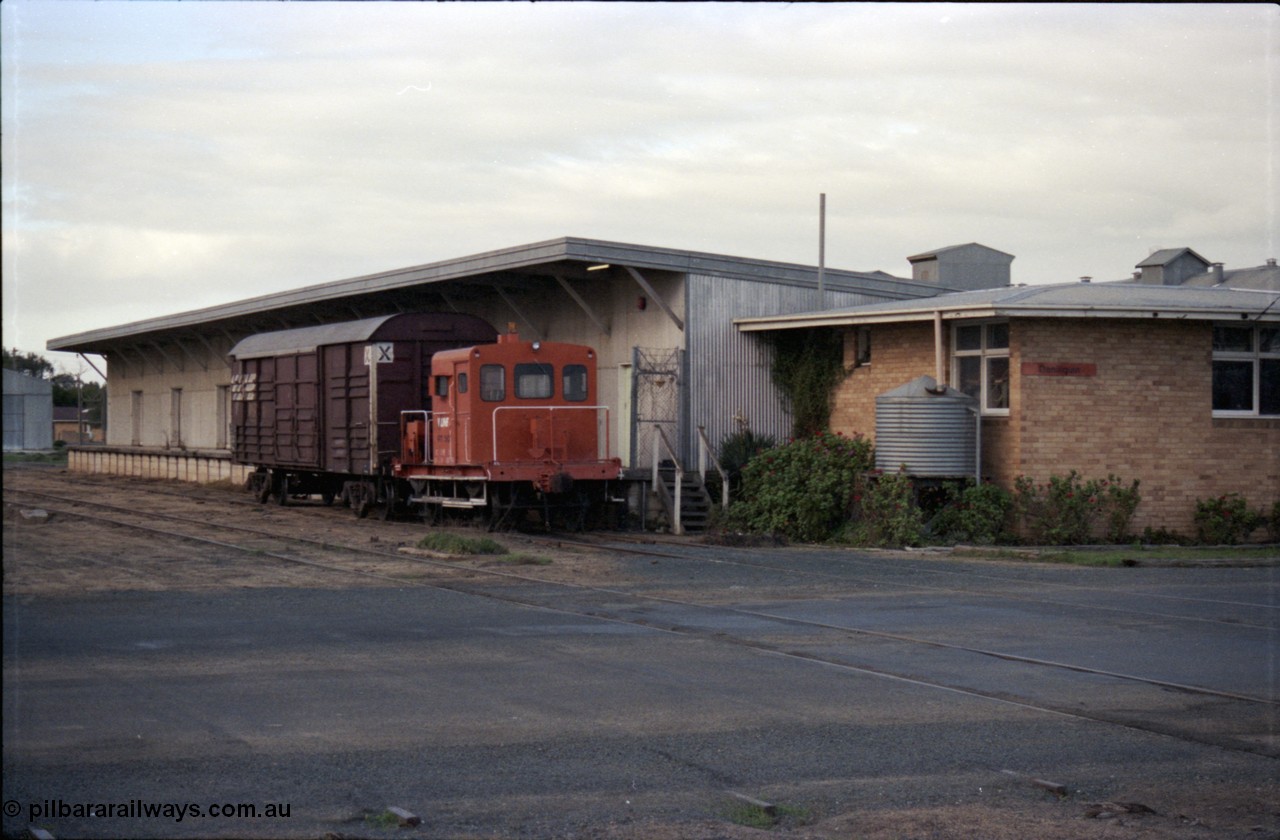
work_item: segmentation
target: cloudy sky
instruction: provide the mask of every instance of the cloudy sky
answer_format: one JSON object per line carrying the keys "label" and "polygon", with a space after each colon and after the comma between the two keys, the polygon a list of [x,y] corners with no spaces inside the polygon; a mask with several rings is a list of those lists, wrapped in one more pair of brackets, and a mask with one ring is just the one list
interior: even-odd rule
{"label": "cloudy sky", "polygon": [[2,3],[3,343],[43,354],[48,339],[290,288],[569,235],[795,262],[816,263],[818,195],[828,194],[827,265],[909,276],[908,254],[976,240],[1014,255],[1015,283],[1124,278],[1153,248],[1185,245],[1232,268],[1259,264],[1278,254],[1280,13],[1274,4],[1147,5],[458,3],[68,2],[6,0]]}

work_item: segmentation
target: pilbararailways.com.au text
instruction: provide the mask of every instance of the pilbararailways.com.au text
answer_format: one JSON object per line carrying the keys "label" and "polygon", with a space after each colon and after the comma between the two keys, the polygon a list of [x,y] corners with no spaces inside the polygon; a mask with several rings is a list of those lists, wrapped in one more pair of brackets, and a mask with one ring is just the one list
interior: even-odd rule
{"label": "pilbararailways.com.au text", "polygon": [[25,809],[29,821],[80,818],[152,819],[168,819],[179,823],[186,819],[221,818],[256,819],[289,818],[291,814],[291,803],[212,803],[203,805],[198,803],[152,802],[136,799],[119,802],[69,802],[59,798],[23,804],[15,800],[7,800],[3,805],[5,815],[12,818],[21,815]]}

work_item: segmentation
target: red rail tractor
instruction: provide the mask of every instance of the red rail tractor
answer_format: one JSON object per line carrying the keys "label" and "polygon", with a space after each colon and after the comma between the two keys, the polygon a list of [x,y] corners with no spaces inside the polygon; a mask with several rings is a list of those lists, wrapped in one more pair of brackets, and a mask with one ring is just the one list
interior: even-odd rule
{"label": "red rail tractor", "polygon": [[497,522],[524,511],[540,510],[545,518],[557,510],[573,522],[608,505],[613,484],[621,478],[621,461],[608,455],[609,413],[597,400],[597,354],[587,346],[553,342],[523,341],[513,332],[499,337],[497,343],[437,352],[431,361],[431,410],[407,410],[401,414],[401,455],[393,461],[392,475],[410,487],[409,506],[421,505],[432,519],[449,510],[486,509]]}

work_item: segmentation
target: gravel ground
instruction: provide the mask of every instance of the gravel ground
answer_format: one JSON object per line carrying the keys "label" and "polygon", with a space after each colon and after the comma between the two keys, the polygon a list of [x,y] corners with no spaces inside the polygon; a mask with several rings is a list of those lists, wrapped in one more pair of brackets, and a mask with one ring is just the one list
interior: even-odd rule
{"label": "gravel ground", "polygon": [[[614,596],[564,595],[561,612],[453,592],[286,567],[260,556],[150,536],[69,516],[25,520],[10,491],[83,492],[89,481],[57,471],[5,471],[4,833],[13,837],[38,824],[60,837],[203,837],[1000,838],[1280,838],[1280,761],[1262,755],[1039,710],[815,661],[809,654],[859,661],[885,650],[863,637],[774,632],[778,652],[761,651],[743,627],[722,617],[647,607],[650,626],[583,615],[583,604],[604,615],[633,614],[635,594],[785,610],[848,609],[880,629],[933,633],[948,640],[1037,644],[1015,617],[1070,651],[1073,622],[1086,608],[1098,634],[1145,646],[1161,664],[1161,646],[1180,645],[1168,663],[1205,656],[1205,674],[1220,656],[1196,646],[1236,622],[1244,635],[1269,619],[1275,645],[1275,571],[1253,569],[1075,569],[908,553],[864,555],[810,548],[740,549],[698,546],[701,563],[536,546],[516,536],[503,537],[518,551],[542,554],[551,563],[523,570],[547,579],[609,588]],[[160,483],[96,479],[94,498],[143,508],[157,499],[169,510],[233,524],[246,522],[350,545],[409,546],[424,532],[421,525],[364,521],[317,506],[257,509],[229,487],[155,498],[148,491],[182,489]],[[290,804],[289,819],[32,817],[33,806],[133,802]],[[906,652],[880,664],[972,682],[1038,689],[1002,666],[985,672],[949,655],[907,658]],[[1137,720],[1169,714],[1180,693],[1154,689],[1114,695]],[[418,827],[398,828],[379,821],[390,804],[407,808],[423,819]],[[731,791],[779,805],[767,825]],[[1086,699],[1104,683],[1083,673],[1062,686]],[[790,573],[714,562],[744,558],[791,568]],[[508,580],[503,591],[541,594],[551,588]],[[1035,777],[1065,786],[1048,791]],[[663,629],[678,619],[688,632]]]}

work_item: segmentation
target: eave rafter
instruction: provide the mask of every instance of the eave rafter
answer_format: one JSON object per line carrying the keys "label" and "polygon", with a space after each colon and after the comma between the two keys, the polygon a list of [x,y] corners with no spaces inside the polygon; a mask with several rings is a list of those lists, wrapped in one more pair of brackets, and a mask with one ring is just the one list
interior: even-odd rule
{"label": "eave rafter", "polygon": [[684,322],[658,293],[643,275],[633,267],[625,265],[623,267],[643,290],[649,298],[653,300],[674,323],[680,331],[684,332]]}
{"label": "eave rafter", "polygon": [[611,329],[607,322],[599,316],[583,297],[574,289],[567,279],[558,274],[552,276],[561,287],[578,305],[597,328],[606,336],[611,335]]}
{"label": "eave rafter", "polygon": [[541,333],[528,319],[508,294],[500,287],[495,287],[495,291],[513,312],[517,318],[524,326],[528,330],[528,334],[535,340],[542,340],[543,337]]}

